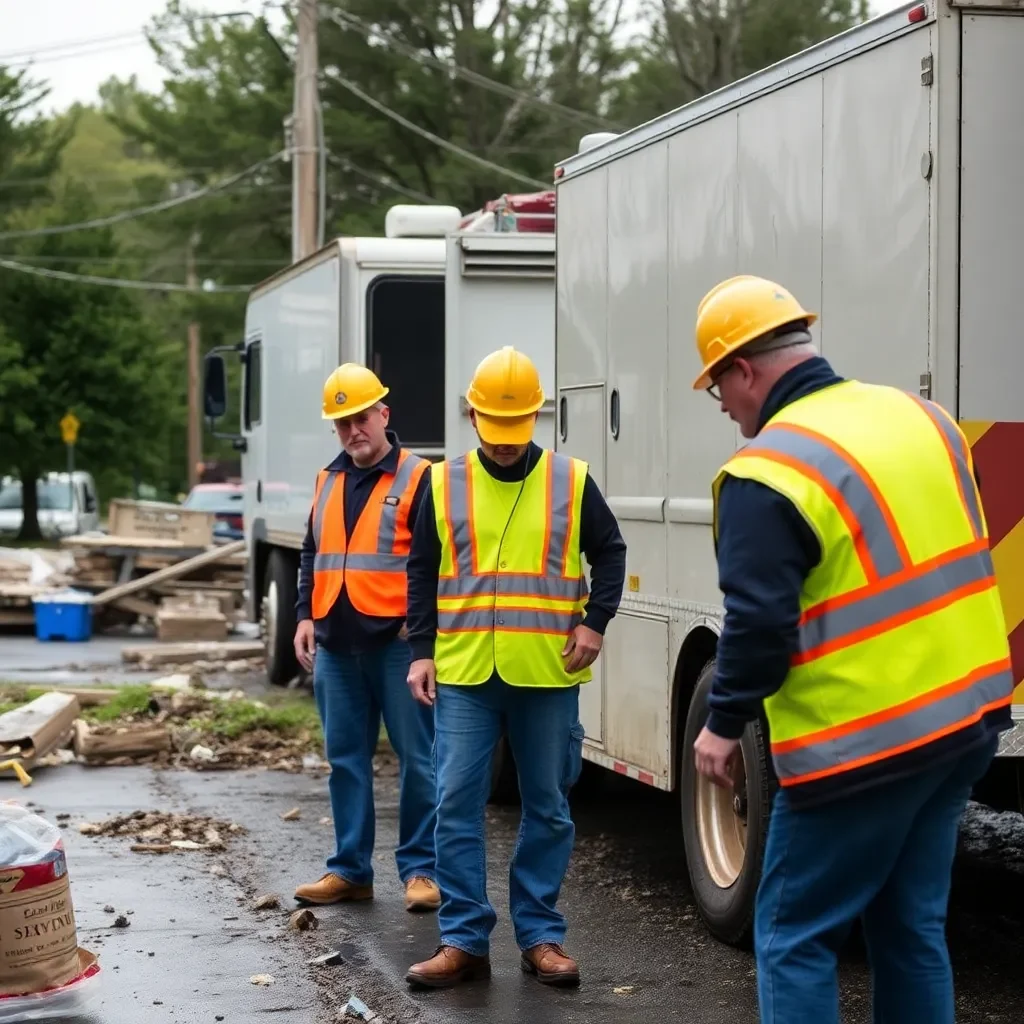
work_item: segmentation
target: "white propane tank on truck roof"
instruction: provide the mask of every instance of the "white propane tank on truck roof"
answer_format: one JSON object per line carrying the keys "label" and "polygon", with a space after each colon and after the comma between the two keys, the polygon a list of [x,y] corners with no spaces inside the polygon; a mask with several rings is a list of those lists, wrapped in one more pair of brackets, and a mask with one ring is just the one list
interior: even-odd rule
{"label": "white propane tank on truck roof", "polygon": [[449,232],[457,229],[461,216],[459,209],[449,205],[422,205],[398,204],[388,209],[385,220],[385,237],[390,238],[442,238]]}
{"label": "white propane tank on truck roof", "polygon": [[578,154],[583,154],[619,137],[616,133],[606,132],[589,133],[581,138],[578,148]]}

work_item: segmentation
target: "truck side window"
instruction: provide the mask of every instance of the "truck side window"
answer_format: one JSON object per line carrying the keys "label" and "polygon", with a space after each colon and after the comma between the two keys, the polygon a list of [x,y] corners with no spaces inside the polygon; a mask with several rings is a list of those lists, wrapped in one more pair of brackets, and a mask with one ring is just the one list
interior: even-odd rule
{"label": "truck side window", "polygon": [[391,425],[405,446],[442,449],[444,442],[445,408],[445,289],[443,277],[385,275],[374,278],[367,288],[367,363],[391,391],[385,400],[391,410]]}
{"label": "truck side window", "polygon": [[244,424],[246,431],[261,422],[262,396],[262,344],[258,339],[250,344],[247,351],[245,365],[245,391]]}
{"label": "truck side window", "polygon": [[87,513],[94,513],[97,509],[96,495],[91,484],[87,481],[83,485],[84,495],[84,511]]}

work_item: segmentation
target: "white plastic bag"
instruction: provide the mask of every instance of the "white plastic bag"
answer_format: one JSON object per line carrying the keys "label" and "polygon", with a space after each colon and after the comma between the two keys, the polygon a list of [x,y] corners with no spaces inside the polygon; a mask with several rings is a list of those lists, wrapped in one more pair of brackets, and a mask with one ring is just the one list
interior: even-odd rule
{"label": "white plastic bag", "polygon": [[78,946],[65,853],[60,831],[44,819],[14,802],[0,803],[0,1024],[73,1016],[83,1012],[83,1001],[94,994],[99,967],[94,955]]}

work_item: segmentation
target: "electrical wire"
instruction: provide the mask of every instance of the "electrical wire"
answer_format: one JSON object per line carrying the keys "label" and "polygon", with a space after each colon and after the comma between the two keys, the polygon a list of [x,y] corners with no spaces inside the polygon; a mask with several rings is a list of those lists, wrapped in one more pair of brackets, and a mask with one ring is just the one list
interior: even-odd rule
{"label": "electrical wire", "polygon": [[59,43],[55,43],[24,50],[11,51],[0,54],[0,64],[12,59],[31,58],[39,54],[97,44],[137,38],[143,34],[139,29],[130,31],[94,37],[74,39]]}
{"label": "electrical wire", "polygon": [[331,79],[364,102],[397,123],[439,146],[451,152],[494,172],[510,177],[534,187],[549,189],[551,184],[502,166],[475,154],[417,125],[369,95],[349,80],[339,76],[335,76]]}
{"label": "electrical wire", "polygon": [[[33,266],[16,261],[0,258],[0,268],[45,278],[70,282],[138,290],[168,292],[192,292],[207,291],[207,289],[178,283],[124,279],[74,273]],[[208,291],[212,293],[249,292],[254,285],[215,285]]]}
{"label": "electrical wire", "polygon": [[[123,254],[109,257],[44,255],[16,253],[0,253],[0,258],[14,260],[29,260],[40,264],[69,263],[79,264],[86,262],[91,264],[102,263],[147,263],[156,258],[156,254],[146,255]],[[266,266],[279,267],[288,264],[286,259],[254,259],[201,258],[194,261],[197,266]]]}
{"label": "electrical wire", "polygon": [[552,111],[577,123],[601,130],[622,129],[605,119],[526,92],[454,63],[424,53],[388,31],[369,24],[356,16],[336,9],[321,7],[323,14],[341,28],[355,29],[369,40],[375,36],[390,48],[420,63],[452,73],[476,85],[513,99],[520,100]]}
{"label": "electrical wire", "polygon": [[327,158],[332,164],[357,175],[381,187],[423,203],[436,204],[440,202],[437,198],[409,187],[405,186],[386,177],[376,174],[357,165],[348,159],[329,154]]}
{"label": "electrical wire", "polygon": [[148,206],[131,209],[107,216],[76,224],[58,225],[48,227],[0,233],[0,240],[48,236],[109,226],[150,214],[173,208],[223,190],[241,179],[281,158],[286,151],[280,151],[272,156],[264,159],[239,172],[221,180],[176,197]]}

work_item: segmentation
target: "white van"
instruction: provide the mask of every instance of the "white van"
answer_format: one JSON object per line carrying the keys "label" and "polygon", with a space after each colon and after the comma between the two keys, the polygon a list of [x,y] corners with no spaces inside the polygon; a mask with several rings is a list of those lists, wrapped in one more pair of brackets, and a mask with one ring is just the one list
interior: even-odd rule
{"label": "white van", "polygon": [[[37,480],[38,521],[43,537],[50,538],[75,535],[99,529],[99,504],[95,482],[90,474],[76,470],[69,479],[68,473],[50,473]],[[23,516],[22,483],[17,478],[5,477],[0,480],[0,535],[16,535],[21,529]]]}

